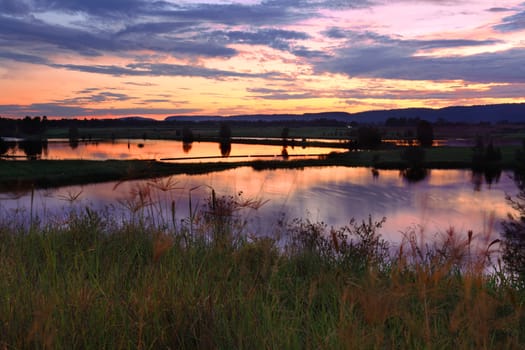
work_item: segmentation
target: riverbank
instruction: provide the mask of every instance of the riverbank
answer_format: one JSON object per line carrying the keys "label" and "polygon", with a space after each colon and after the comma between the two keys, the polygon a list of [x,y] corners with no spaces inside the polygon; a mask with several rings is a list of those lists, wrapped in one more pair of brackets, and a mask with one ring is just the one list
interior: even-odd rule
{"label": "riverbank", "polygon": [[[420,248],[411,240],[395,251],[390,251],[380,236],[380,222],[351,223],[348,227],[330,230],[322,224],[299,220],[283,226],[279,233],[269,232],[266,238],[249,237],[243,228],[243,218],[233,215],[237,205],[223,198],[211,199],[208,209],[182,221],[177,218],[154,226],[138,218],[122,222],[89,209],[70,213],[66,223],[24,226],[11,222],[7,216],[0,223],[0,347],[5,348],[292,348],[401,348],[406,349],[481,348],[521,348],[525,343],[525,334],[521,331],[525,320],[525,294],[499,271],[484,273],[492,245],[488,244],[487,255],[470,255],[469,237],[453,232],[440,242]],[[286,246],[277,243],[276,236],[286,237]]]}
{"label": "riverbank", "polygon": [[[405,169],[411,167],[410,163],[402,157],[403,148],[397,149],[332,153],[317,159],[264,160],[229,162],[171,163],[148,160],[118,160],[96,161],[74,160],[0,161],[0,190],[6,191],[32,187],[41,188],[112,181],[121,181],[165,176],[179,174],[200,174],[246,166],[250,166],[257,170],[268,169],[289,168],[293,169],[306,167],[327,166],[368,167],[379,169]],[[472,161],[473,150],[468,147],[436,147],[425,150],[423,161],[418,163],[418,167],[430,169],[469,169],[475,166]],[[507,146],[501,148],[502,160],[490,165],[499,169],[513,169],[516,164],[515,156],[518,147]]]}

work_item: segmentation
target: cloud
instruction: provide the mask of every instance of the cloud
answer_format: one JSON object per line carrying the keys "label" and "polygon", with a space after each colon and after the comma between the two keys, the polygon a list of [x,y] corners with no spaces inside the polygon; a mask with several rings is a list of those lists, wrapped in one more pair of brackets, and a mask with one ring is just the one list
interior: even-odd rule
{"label": "cloud", "polygon": [[77,106],[64,105],[61,103],[38,103],[40,104],[20,105],[0,105],[0,115],[8,116],[43,115],[50,117],[85,117],[107,115],[118,116],[141,115],[164,115],[187,114],[200,112],[202,109],[190,108],[88,108]]}
{"label": "cloud", "polygon": [[502,42],[494,39],[481,40],[453,39],[407,40],[367,31],[360,32],[338,28],[330,28],[324,33],[329,37],[343,42],[340,48],[335,50],[330,58],[314,63],[316,72],[321,73],[327,72],[344,74],[350,77],[360,77],[413,80],[462,80],[476,82],[520,82],[525,80],[525,73],[522,68],[522,63],[525,58],[525,48],[516,48],[504,51],[484,53],[466,56],[451,56],[439,57],[420,55],[421,51],[436,49],[446,49],[464,47],[490,46]]}
{"label": "cloud", "polygon": [[124,84],[129,85],[135,86],[148,87],[157,86],[157,84],[150,83],[150,82],[143,83],[128,81],[126,82],[124,82]]}
{"label": "cloud", "polygon": [[88,88],[76,93],[80,96],[78,96],[71,98],[59,100],[54,101],[54,102],[66,105],[79,105],[83,104],[96,103],[122,101],[127,101],[131,100],[135,98],[122,93],[117,93],[106,91],[101,91],[97,88]]}
{"label": "cloud", "polygon": [[326,72],[346,74],[350,77],[368,77],[392,79],[419,80],[463,80],[473,82],[514,82],[519,83],[525,81],[525,72],[522,65],[525,60],[525,48],[518,48],[492,53],[485,53],[467,56],[443,57],[413,56],[414,51],[403,47],[393,46],[378,46],[374,47],[367,47],[347,48],[340,50],[334,58],[321,63],[316,66],[318,72]]}
{"label": "cloud", "polygon": [[470,47],[492,45],[500,43],[502,41],[493,39],[485,40],[457,39],[445,39],[423,40],[408,40],[380,34],[369,31],[361,31],[347,30],[336,27],[331,27],[323,33],[330,38],[337,39],[345,39],[352,43],[364,42],[365,43],[397,45],[407,47],[418,50],[428,49],[445,48]]}
{"label": "cloud", "polygon": [[202,35],[207,36],[209,41],[215,41],[222,42],[225,44],[235,44],[258,45],[267,46],[278,50],[292,52],[296,51],[294,41],[301,40],[306,40],[311,38],[309,34],[303,32],[272,28],[264,28],[253,31],[215,31],[211,33]]}
{"label": "cloud", "polygon": [[[57,49],[73,51],[84,56],[99,56],[105,53],[121,54],[133,51],[149,50],[166,53],[181,57],[192,56],[215,57],[230,57],[238,53],[234,49],[208,41],[191,40],[170,36],[152,36],[147,32],[140,34],[125,34],[121,31],[116,34],[107,30],[90,31],[58,25],[50,24],[34,19],[17,19],[4,16],[0,16],[0,39],[7,41],[12,45],[29,51],[37,47],[44,54],[55,54]],[[45,49],[43,44],[51,45]]]}
{"label": "cloud", "polygon": [[485,11],[492,12],[497,12],[495,13],[504,12],[508,12],[513,11],[513,10],[509,8],[499,7],[493,7],[488,9]]}
{"label": "cloud", "polygon": [[51,64],[50,66],[69,70],[117,76],[184,76],[193,77],[216,78],[234,77],[253,78],[266,78],[279,77],[279,74],[275,72],[263,73],[248,73],[207,68],[203,67],[172,64],[138,63],[133,63],[125,66],[105,65],[92,65],[58,64]]}
{"label": "cloud", "polygon": [[[305,32],[283,29],[283,25],[294,23],[299,20],[320,16],[317,10],[321,8],[343,7],[348,8],[364,6],[369,1],[361,0],[347,1],[291,0],[269,1],[251,5],[239,4],[175,4],[167,1],[123,0],[104,1],[58,0],[38,0],[26,1],[0,0],[0,8],[6,9],[0,16],[0,43],[5,42],[19,54],[37,57],[53,57],[65,51],[73,52],[86,57],[98,57],[110,54],[122,57],[137,56],[139,52],[156,52],[180,58],[204,58],[209,57],[230,58],[239,54],[230,44],[264,45],[279,50],[290,52],[300,57],[310,58],[323,57],[323,53],[304,46],[298,46],[296,42],[311,39]],[[78,17],[70,21],[66,20],[65,14]],[[218,26],[227,26],[217,31]],[[36,16],[45,12],[47,16]],[[258,28],[253,30],[245,28]]]}
{"label": "cloud", "polygon": [[296,56],[305,58],[310,59],[323,59],[331,57],[326,53],[324,51],[316,50],[311,50],[304,46],[297,46],[291,50],[291,54],[292,53]]}
{"label": "cloud", "polygon": [[474,87],[466,84],[448,88],[446,90],[440,89],[425,89],[395,88],[388,84],[377,84],[377,86],[368,86],[364,88],[318,91],[320,90],[304,90],[294,91],[292,89],[250,88],[246,91],[251,94],[251,98],[270,100],[286,100],[320,98],[329,98],[334,99],[362,101],[367,100],[442,100],[469,99],[496,98],[525,98],[525,83],[515,83],[513,84],[505,84],[481,86],[478,85]]}
{"label": "cloud", "polygon": [[93,16],[110,17],[118,18],[131,16],[150,11],[151,9],[162,8],[172,6],[169,2],[161,1],[135,0],[91,0],[87,1],[83,0],[35,0],[31,1],[23,0],[19,0],[32,5],[32,11],[37,12],[52,11],[70,13],[82,13]]}
{"label": "cloud", "polygon": [[176,9],[167,10],[161,9],[157,11],[153,11],[153,14],[161,18],[168,18],[172,20],[177,20],[190,21],[200,23],[217,23],[229,25],[241,25],[246,24],[254,26],[267,25],[278,25],[295,22],[295,21],[307,18],[313,15],[301,11],[299,7],[290,6],[284,1],[280,2],[264,2],[260,4],[253,5],[231,4],[201,4],[180,6]]}
{"label": "cloud", "polygon": [[494,26],[493,28],[498,31],[503,32],[509,32],[525,30],[525,10],[504,18],[503,17],[502,23]]}
{"label": "cloud", "polygon": [[[91,56],[95,56],[100,55],[99,51],[112,51],[116,49],[118,45],[108,38],[107,33],[100,32],[98,36],[78,29],[57,25],[51,25],[39,20],[32,18],[22,20],[4,16],[0,16],[0,38],[9,41],[11,45],[29,50],[36,46],[43,50],[42,45],[47,44],[51,45],[57,48],[75,51],[82,55]],[[47,52],[51,53],[53,50],[48,48]]]}
{"label": "cloud", "polygon": [[467,86],[461,86],[447,90],[435,90],[431,89],[425,90],[386,88],[368,89],[370,88],[352,89],[337,91],[334,97],[345,99],[364,100],[368,99],[393,100],[440,100],[471,99],[496,98],[525,98],[525,84],[515,83],[517,84],[508,84],[496,85],[480,88],[474,88]]}
{"label": "cloud", "polygon": [[171,100],[167,99],[147,99],[142,102],[147,103],[163,103],[172,102]]}
{"label": "cloud", "polygon": [[28,4],[23,1],[17,0],[0,0],[0,13],[14,15],[22,15],[27,14],[30,10],[30,8]]}
{"label": "cloud", "polygon": [[7,51],[0,51],[0,59],[5,59],[14,61],[19,62],[44,65],[49,64],[49,61],[46,59],[38,56]]}
{"label": "cloud", "polygon": [[246,91],[255,95],[249,96],[252,98],[262,99],[269,100],[296,100],[317,98],[321,97],[327,93],[316,91],[310,91],[290,92],[289,90],[279,89],[257,88],[250,88]]}

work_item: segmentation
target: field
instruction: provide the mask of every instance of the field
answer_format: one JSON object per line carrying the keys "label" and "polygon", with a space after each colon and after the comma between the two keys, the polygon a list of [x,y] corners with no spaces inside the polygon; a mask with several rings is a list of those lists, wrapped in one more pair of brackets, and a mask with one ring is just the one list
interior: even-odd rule
{"label": "field", "polygon": [[401,247],[392,249],[379,236],[381,221],[351,222],[346,228],[330,229],[320,223],[298,220],[283,225],[278,232],[268,232],[268,237],[250,237],[243,229],[243,217],[235,214],[238,206],[257,206],[257,203],[236,203],[227,198],[213,198],[191,218],[169,220],[155,225],[139,215],[123,223],[100,211],[71,212],[65,221],[42,226],[37,223],[24,226],[5,218],[0,226],[0,347],[13,348],[225,348],[392,348],[415,349],[471,348],[518,349],[525,341],[525,292],[497,267],[486,273],[492,244],[487,242],[487,254],[471,255],[468,235],[449,231],[443,240],[431,246],[419,246],[415,234],[407,233],[407,239]]}
{"label": "field", "polygon": [[[485,245],[481,251],[472,249],[472,232],[456,232],[452,227],[431,244],[419,241],[417,232],[406,232],[400,246],[391,246],[380,237],[382,220],[358,222],[349,217],[347,226],[333,229],[320,222],[297,219],[286,222],[262,236],[253,236],[245,227],[244,210],[255,210],[263,203],[253,200],[239,201],[231,197],[218,197],[213,194],[200,208],[190,208],[190,217],[177,217],[174,203],[160,204],[145,194],[126,217],[118,218],[107,210],[95,211],[88,207],[73,209],[42,223],[23,210],[0,213],[0,348],[142,348],[294,348],[361,349],[392,348],[415,349],[471,348],[518,349],[525,344],[525,292],[518,249],[514,269],[500,262],[502,241],[477,236]],[[401,170],[418,181],[421,169],[469,169],[487,173],[523,167],[523,149],[519,142],[522,129],[500,126],[490,130],[497,145],[497,160],[485,148],[476,151],[472,145],[422,148],[387,145],[370,150],[350,149],[346,141],[355,136],[355,129],[334,127],[291,127],[287,138],[331,138],[342,150],[317,159],[184,164],[134,160],[128,161],[37,160],[31,161],[0,160],[0,190],[12,192],[105,181],[121,181],[181,174],[195,174],[249,166],[258,169],[340,166]],[[181,138],[179,129],[137,128],[80,129],[80,138]],[[232,130],[232,137],[270,137],[274,140],[246,140],[241,142],[281,143],[282,125],[259,130],[252,126]],[[436,128],[436,137],[467,138],[471,143],[484,126],[470,130],[460,127]],[[197,138],[217,141],[217,125],[192,128]],[[398,138],[406,129],[388,128],[381,131],[384,137]],[[47,137],[65,137],[66,129],[49,129]]]}

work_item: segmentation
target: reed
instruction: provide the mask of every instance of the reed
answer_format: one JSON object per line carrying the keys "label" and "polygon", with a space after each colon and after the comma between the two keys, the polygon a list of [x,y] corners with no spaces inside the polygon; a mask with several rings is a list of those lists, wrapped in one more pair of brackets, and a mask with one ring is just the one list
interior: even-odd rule
{"label": "reed", "polygon": [[[472,234],[447,231],[443,239],[426,245],[407,232],[407,240],[398,248],[391,247],[379,236],[382,220],[349,221],[349,226],[333,229],[322,223],[298,220],[283,224],[279,232],[263,237],[249,236],[244,225],[244,208],[261,206],[261,201],[244,201],[237,196],[223,197],[212,194],[209,201],[199,206],[194,203],[191,219],[178,221],[171,202],[159,204],[153,191],[142,188],[133,195],[136,201],[128,220],[120,220],[111,215],[87,209],[72,211],[65,220],[44,224],[34,221],[29,232],[6,220],[0,221],[0,348],[331,348],[405,348],[409,349],[478,348],[521,348],[525,343],[525,292],[505,281],[504,271],[487,271],[488,258],[497,244],[487,239],[486,256],[472,259]],[[150,183],[168,193],[176,183]],[[145,218],[148,213],[157,214],[156,221]]]}

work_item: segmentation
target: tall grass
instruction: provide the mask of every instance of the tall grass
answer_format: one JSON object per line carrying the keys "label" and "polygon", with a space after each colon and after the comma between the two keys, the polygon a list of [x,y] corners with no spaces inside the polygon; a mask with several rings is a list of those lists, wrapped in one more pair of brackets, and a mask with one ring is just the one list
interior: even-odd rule
{"label": "tall grass", "polygon": [[[382,221],[350,221],[347,227],[331,228],[322,223],[299,219],[283,225],[278,232],[269,232],[268,237],[251,237],[247,234],[242,209],[248,207],[256,208],[263,203],[213,195],[204,205],[194,207],[192,217],[178,222],[173,203],[159,204],[146,188],[141,188],[126,202],[132,212],[128,220],[118,220],[113,216],[87,209],[71,212],[66,220],[48,224],[32,223],[30,230],[5,220],[0,223],[0,348],[10,349],[25,348],[207,348],[330,348],[401,348],[405,349],[482,348],[521,348],[525,343],[525,292],[509,283],[502,271],[487,273],[485,255],[473,264],[469,253],[472,237],[449,231],[443,241],[424,246],[410,237],[398,248],[389,247],[379,234]],[[167,191],[177,185],[172,183],[156,183],[157,187]],[[146,219],[149,212],[155,219]]]}

